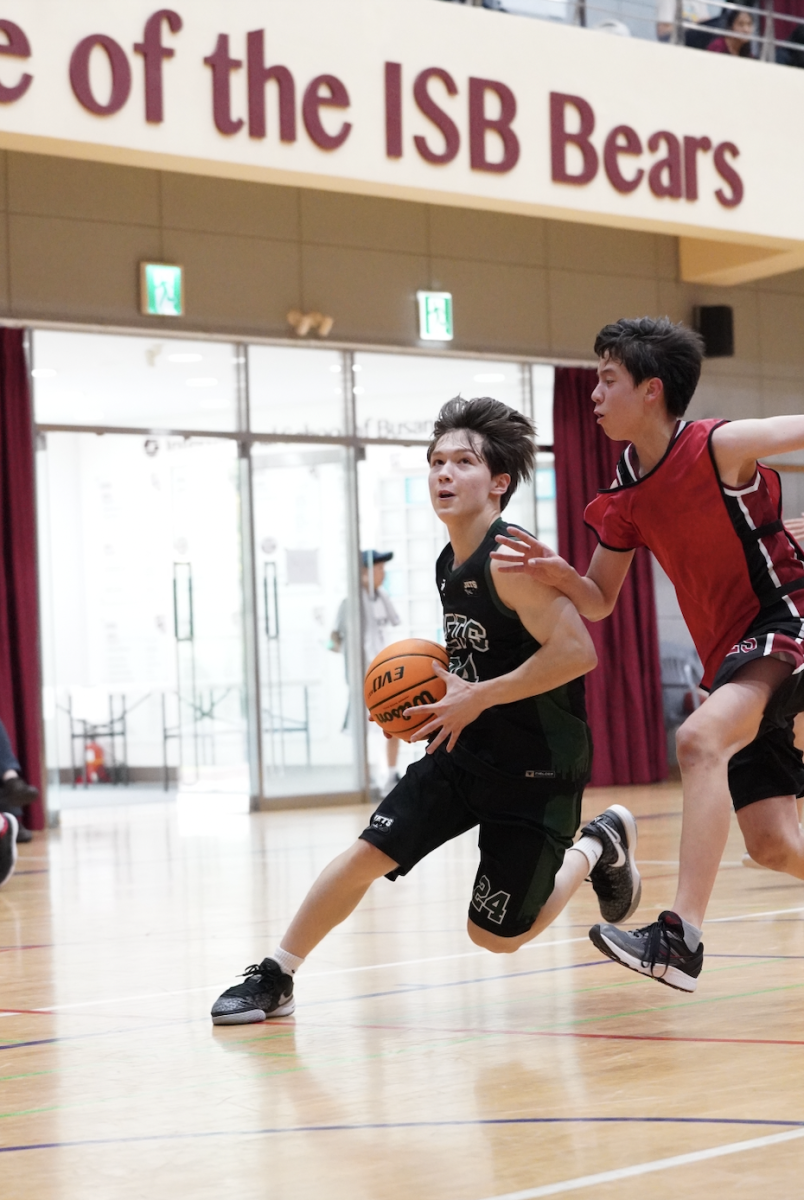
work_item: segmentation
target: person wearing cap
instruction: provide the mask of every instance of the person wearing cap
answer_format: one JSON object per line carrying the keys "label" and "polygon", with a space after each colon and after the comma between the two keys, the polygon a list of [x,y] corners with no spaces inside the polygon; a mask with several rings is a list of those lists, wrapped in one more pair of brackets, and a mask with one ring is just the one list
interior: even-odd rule
{"label": "person wearing cap", "polygon": [[[361,554],[361,594],[363,641],[363,671],[389,642],[389,630],[402,622],[383,585],[385,574],[385,564],[393,558],[393,551],[363,550]],[[347,635],[347,600],[343,599],[338,610],[335,627],[331,634],[330,645],[333,650],[348,654]],[[386,739],[386,759],[388,767],[388,783],[392,788],[399,779],[397,768],[399,745],[398,738]]]}

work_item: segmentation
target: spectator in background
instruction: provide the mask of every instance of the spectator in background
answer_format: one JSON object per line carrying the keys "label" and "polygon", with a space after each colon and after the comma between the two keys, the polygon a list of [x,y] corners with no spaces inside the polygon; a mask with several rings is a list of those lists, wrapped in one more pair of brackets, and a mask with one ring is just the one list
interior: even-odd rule
{"label": "spectator in background", "polygon": [[[22,823],[22,809],[37,799],[38,790],[25,782],[20,775],[21,767],[14,754],[6,728],[0,720],[0,813],[13,815],[16,828],[15,835],[16,842],[25,843],[31,841],[33,835]],[[0,882],[2,882],[2,868],[0,868]]]}
{"label": "spectator in background", "polygon": [[[703,0],[682,0],[682,20],[687,23],[693,23],[701,26],[700,30],[682,29],[681,43],[698,48],[705,48],[710,40],[716,36],[717,29],[711,27],[720,25],[719,6],[707,3]],[[656,19],[657,40],[661,42],[671,42],[676,18],[676,0],[657,0]]]}
{"label": "spectator in background", "polygon": [[[389,642],[388,631],[402,622],[383,585],[385,574],[385,564],[393,558],[393,551],[361,551],[361,584],[362,624],[364,641],[363,652],[363,674],[372,661]],[[347,634],[347,601],[343,600],[338,610],[335,627],[330,637],[330,646],[334,651],[349,653]],[[387,787],[392,788],[399,780],[398,766],[399,741],[395,738],[387,738],[385,745],[388,774]],[[344,728],[348,721],[349,713],[348,709]],[[362,696],[359,705],[362,710]]]}
{"label": "spectator in background", "polygon": [[16,819],[13,815],[0,812],[0,888],[6,883],[13,873],[17,856],[16,844],[18,827]]}
{"label": "spectator in background", "polygon": [[744,57],[754,57],[751,41],[754,35],[754,19],[752,14],[746,11],[729,9],[726,14],[724,31],[723,35],[714,39],[707,47],[708,51]]}

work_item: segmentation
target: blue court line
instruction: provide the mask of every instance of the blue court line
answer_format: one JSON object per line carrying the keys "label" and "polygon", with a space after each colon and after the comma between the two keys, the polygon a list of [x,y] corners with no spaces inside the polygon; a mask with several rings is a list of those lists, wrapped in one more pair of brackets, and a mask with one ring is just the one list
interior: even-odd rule
{"label": "blue court line", "polygon": [[685,1117],[608,1117],[539,1117],[489,1118],[457,1120],[340,1124],[261,1128],[252,1130],[217,1130],[194,1133],[160,1134],[104,1139],[85,1139],[62,1142],[24,1144],[0,1147],[0,1154],[36,1150],[167,1142],[309,1133],[352,1132],[416,1129],[579,1124],[627,1124],[716,1125],[762,1127],[804,1128],[804,1121],[791,1120]]}

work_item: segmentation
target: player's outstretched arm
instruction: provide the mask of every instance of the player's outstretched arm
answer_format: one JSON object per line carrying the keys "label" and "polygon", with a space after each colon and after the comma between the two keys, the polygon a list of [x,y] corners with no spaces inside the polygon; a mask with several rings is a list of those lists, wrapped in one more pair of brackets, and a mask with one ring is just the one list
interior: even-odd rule
{"label": "player's outstretched arm", "polygon": [[491,556],[495,562],[495,572],[525,575],[535,582],[553,588],[567,596],[581,615],[590,620],[597,621],[609,615],[613,609],[633,557],[633,552],[611,551],[600,545],[595,552],[586,575],[582,576],[566,561],[532,535],[511,525],[507,536],[497,535],[497,542],[506,549],[493,552]]}
{"label": "player's outstretched arm", "polygon": [[576,610],[566,596],[523,575],[504,577],[496,563],[493,568],[493,578],[500,600],[515,611],[524,626],[540,644],[540,649],[515,670],[495,679],[471,683],[445,671],[435,661],[432,666],[447,684],[447,695],[434,705],[417,706],[416,713],[431,712],[431,719],[413,734],[411,742],[437,735],[427,748],[430,754],[445,741],[447,750],[452,750],[462,730],[490,706],[508,703],[552,690],[592,670],[598,662],[592,641]]}
{"label": "player's outstretched arm", "polygon": [[732,421],[718,427],[712,434],[712,448],[722,483],[733,486],[749,482],[754,475],[756,460],[770,456],[804,449],[804,414]]}

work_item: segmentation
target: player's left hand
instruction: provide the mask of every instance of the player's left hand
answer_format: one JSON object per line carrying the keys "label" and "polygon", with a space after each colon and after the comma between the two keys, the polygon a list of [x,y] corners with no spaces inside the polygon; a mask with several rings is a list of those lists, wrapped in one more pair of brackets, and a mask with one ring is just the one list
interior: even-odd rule
{"label": "player's left hand", "polygon": [[411,736],[410,742],[423,740],[438,733],[426,750],[430,755],[446,741],[446,751],[452,751],[462,730],[479,716],[485,707],[482,698],[482,691],[476,683],[471,683],[445,670],[439,662],[433,661],[434,672],[445,681],[447,689],[445,698],[431,705],[416,706],[415,713],[430,712],[432,717]]}

